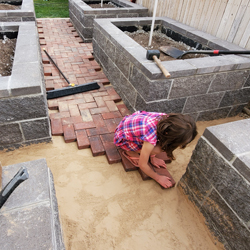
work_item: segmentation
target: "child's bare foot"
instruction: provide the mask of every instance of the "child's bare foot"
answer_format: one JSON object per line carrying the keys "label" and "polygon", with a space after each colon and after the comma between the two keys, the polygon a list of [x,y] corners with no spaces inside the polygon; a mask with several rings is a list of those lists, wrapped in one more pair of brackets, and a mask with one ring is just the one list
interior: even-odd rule
{"label": "child's bare foot", "polygon": [[150,161],[155,167],[159,168],[161,167],[166,168],[166,163],[164,162],[165,161],[156,157],[154,156],[156,155],[151,155],[150,157]]}

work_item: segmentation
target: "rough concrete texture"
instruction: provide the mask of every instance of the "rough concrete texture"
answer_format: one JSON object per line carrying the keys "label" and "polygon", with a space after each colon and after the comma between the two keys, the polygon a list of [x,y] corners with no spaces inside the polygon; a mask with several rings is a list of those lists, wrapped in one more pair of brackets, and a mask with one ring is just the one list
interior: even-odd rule
{"label": "rough concrete texture", "polygon": [[0,91],[0,133],[1,137],[0,142],[0,149],[7,149],[19,147],[22,145],[37,143],[43,141],[51,141],[50,123],[49,123],[47,103],[45,92],[44,79],[38,35],[37,27],[35,22],[5,22],[0,27],[0,32],[17,32],[18,34],[11,76],[0,77],[1,84]]}
{"label": "rough concrete texture", "polygon": [[[131,112],[138,110],[143,110],[165,112],[172,112],[189,114],[197,120],[210,120],[235,116],[239,113],[249,100],[250,90],[249,86],[250,60],[249,56],[229,55],[224,55],[217,57],[210,57],[190,59],[167,61],[161,62],[171,75],[167,80],[156,64],[152,61],[146,59],[146,50],[123,32],[119,27],[137,27],[150,26],[153,18],[145,17],[143,18],[133,18],[99,19],[94,19],[93,43],[94,57],[101,65],[108,78]],[[162,32],[171,37],[188,42],[190,46],[214,49],[235,50],[243,50],[243,48],[224,41],[166,17],[157,17],[155,23],[155,27],[158,26]]]}
{"label": "rough concrete texture", "polygon": [[20,9],[14,10],[0,10],[0,22],[22,22],[35,21],[35,14],[34,5],[32,0],[27,0],[7,1],[1,0],[0,3],[10,3],[8,4],[17,3],[19,6],[20,4]]}
{"label": "rough concrete texture", "polygon": [[109,1],[117,6],[117,8],[91,8],[90,3],[95,3],[94,1],[88,0],[83,1],[79,0],[69,0],[69,15],[72,22],[79,35],[80,35],[84,42],[91,42],[93,35],[93,27],[94,19],[99,18],[124,18],[139,17],[143,17],[148,16],[148,9],[139,5],[138,5],[126,0],[113,0]]}
{"label": "rough concrete texture", "polygon": [[211,230],[215,233],[223,244],[229,249],[249,249],[250,241],[250,229],[249,224],[250,218],[249,214],[250,204],[250,170],[249,166],[250,144],[250,118],[245,120],[237,121],[216,126],[208,127],[198,142],[192,156],[186,172],[183,176],[178,184],[201,211],[205,217]]}
{"label": "rough concrete texture", "polygon": [[65,249],[60,225],[58,209],[52,173],[48,167],[45,159],[36,160],[7,166],[3,168],[3,188],[9,182],[21,167],[26,167],[29,175],[29,178],[20,184],[14,191],[0,210],[0,241],[1,249],[31,249],[45,249],[61,250]]}

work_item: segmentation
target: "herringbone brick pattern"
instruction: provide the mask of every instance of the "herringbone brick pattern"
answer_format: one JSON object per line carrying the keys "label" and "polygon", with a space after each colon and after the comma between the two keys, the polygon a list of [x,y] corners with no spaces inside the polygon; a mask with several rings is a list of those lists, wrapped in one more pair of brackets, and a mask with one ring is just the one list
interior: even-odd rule
{"label": "herringbone brick pattern", "polygon": [[55,111],[50,113],[51,129],[53,136],[63,136],[66,143],[76,142],[79,149],[91,148],[93,156],[103,155],[106,154],[109,163],[121,162],[121,158],[119,153],[113,142],[114,132],[116,127],[124,116],[131,113],[122,102],[121,104],[121,99],[109,82],[109,81],[92,55],[92,43],[83,43],[81,39],[77,34],[69,19],[63,19],[37,19],[37,21],[44,71],[46,90],[60,89],[69,85],[55,66],[44,53],[43,49],[45,49],[56,63],[59,68],[70,82],[79,85],[95,81],[99,84],[100,89],[48,100],[48,108]]}

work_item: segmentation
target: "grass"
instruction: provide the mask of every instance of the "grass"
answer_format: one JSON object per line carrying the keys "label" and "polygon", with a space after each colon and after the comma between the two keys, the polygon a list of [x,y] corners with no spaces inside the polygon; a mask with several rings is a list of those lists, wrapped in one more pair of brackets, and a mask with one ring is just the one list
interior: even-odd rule
{"label": "grass", "polygon": [[69,13],[68,0],[51,0],[47,1],[43,0],[34,0],[34,4],[36,16],[36,18],[67,18],[69,17]]}

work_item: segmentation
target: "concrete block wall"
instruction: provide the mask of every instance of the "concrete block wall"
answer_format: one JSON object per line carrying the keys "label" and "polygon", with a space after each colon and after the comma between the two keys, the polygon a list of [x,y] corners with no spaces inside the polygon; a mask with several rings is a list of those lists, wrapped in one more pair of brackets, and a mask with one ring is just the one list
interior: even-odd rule
{"label": "concrete block wall", "polygon": [[9,22],[11,23],[5,22],[0,27],[0,32],[18,32],[12,72],[10,76],[0,76],[0,150],[7,149],[13,149],[25,145],[42,142],[47,142],[51,141],[51,135],[47,104],[43,70],[38,34],[35,22]]}
{"label": "concrete block wall", "polygon": [[85,1],[79,0],[69,0],[69,14],[71,21],[78,33],[80,35],[84,42],[92,42],[93,32],[93,25],[94,19],[99,18],[113,18],[136,17],[141,17],[148,16],[148,9],[139,5],[138,5],[126,0],[111,0],[111,2],[118,6],[122,6],[119,8],[92,8],[87,3],[99,3],[102,1],[84,0]]}
{"label": "concrete block wall", "polygon": [[[163,66],[170,72],[171,76],[167,80],[156,64],[152,61],[146,59],[146,50],[117,27],[127,26],[125,27],[133,26],[137,27],[148,26],[152,24],[152,18],[145,17],[143,18],[95,19],[94,22],[93,43],[94,57],[100,63],[103,68],[104,72],[131,112],[138,110],[144,110],[170,113],[171,112],[190,114],[197,120],[209,120],[223,118],[237,115],[248,102],[250,94],[250,60],[249,56],[229,55],[225,55],[217,57],[210,57],[162,62]],[[156,19],[155,25],[161,26],[161,30],[167,34],[172,33],[179,37],[183,36],[195,41],[194,45],[200,45],[214,49],[237,50],[244,50],[238,46],[227,42],[165,17],[161,17]]]}
{"label": "concrete block wall", "polygon": [[16,249],[37,250],[65,250],[58,207],[54,185],[53,175],[48,167],[45,159],[40,159],[32,161],[20,163],[3,167],[3,169],[0,168],[4,188],[22,166],[26,168],[29,176],[29,178],[20,184],[9,197],[3,206],[0,211],[0,249],[12,250]]}
{"label": "concrete block wall", "polygon": [[224,245],[226,250],[248,250],[250,245],[250,151],[250,119],[247,119],[210,127],[206,129],[203,135],[199,140],[188,165],[185,173],[177,185],[190,199],[204,216],[208,226],[213,233]]}
{"label": "concrete block wall", "polygon": [[20,9],[14,10],[0,10],[0,22],[21,22],[34,21],[36,20],[34,6],[33,0],[12,0],[10,1],[0,0],[0,3],[6,3],[20,5]]}

